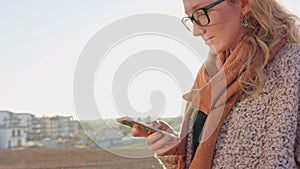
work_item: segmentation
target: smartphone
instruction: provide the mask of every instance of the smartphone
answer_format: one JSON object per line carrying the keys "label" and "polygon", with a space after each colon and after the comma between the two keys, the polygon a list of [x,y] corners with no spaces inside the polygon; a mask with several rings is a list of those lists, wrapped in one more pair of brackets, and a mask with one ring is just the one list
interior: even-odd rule
{"label": "smartphone", "polygon": [[149,134],[151,134],[155,132],[159,132],[163,134],[167,135],[175,139],[179,138],[176,135],[163,130],[161,130],[152,126],[149,125],[142,122],[140,122],[130,117],[121,117],[116,119],[117,121],[118,122],[122,124],[130,127],[131,129],[135,123],[136,124],[137,124],[141,126],[141,129]]}

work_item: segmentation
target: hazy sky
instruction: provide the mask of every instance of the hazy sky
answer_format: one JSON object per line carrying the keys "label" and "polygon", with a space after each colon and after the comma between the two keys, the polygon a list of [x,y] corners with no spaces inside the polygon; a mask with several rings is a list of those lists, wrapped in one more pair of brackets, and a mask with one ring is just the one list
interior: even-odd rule
{"label": "hazy sky", "polygon": [[[30,112],[39,116],[44,114],[52,116],[57,114],[66,115],[76,115],[73,103],[73,80],[74,72],[77,60],[82,50],[90,38],[98,31],[105,26],[123,17],[141,13],[159,13],[182,17],[184,14],[181,1],[167,0],[91,0],[84,1],[82,0],[0,0],[1,4],[0,9],[0,91],[0,110],[8,110],[16,112]],[[281,0],[290,10],[300,16],[300,8],[298,0]],[[108,112],[101,115],[107,117],[115,116]]]}

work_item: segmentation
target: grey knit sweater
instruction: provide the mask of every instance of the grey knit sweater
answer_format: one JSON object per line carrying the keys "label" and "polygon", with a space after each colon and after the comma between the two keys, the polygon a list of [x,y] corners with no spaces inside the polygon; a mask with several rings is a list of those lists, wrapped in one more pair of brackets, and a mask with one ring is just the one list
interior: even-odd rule
{"label": "grey knit sweater", "polygon": [[[300,44],[293,44],[289,43],[284,46],[273,60],[269,63],[265,69],[266,79],[265,85],[261,93],[257,96],[252,96],[245,94],[241,96],[225,120],[220,132],[215,149],[213,164],[213,169],[292,169],[300,169],[300,86]],[[176,159],[172,155],[160,158],[164,161],[167,168],[176,168]]]}
{"label": "grey knit sweater", "polygon": [[220,132],[215,150],[213,168],[238,169],[250,168],[267,169],[283,168],[290,169],[297,168],[296,159],[300,160],[300,88],[300,44],[286,44],[272,61],[267,66],[265,70],[267,79],[263,90],[259,96],[253,96],[245,95],[241,96],[225,120]]}

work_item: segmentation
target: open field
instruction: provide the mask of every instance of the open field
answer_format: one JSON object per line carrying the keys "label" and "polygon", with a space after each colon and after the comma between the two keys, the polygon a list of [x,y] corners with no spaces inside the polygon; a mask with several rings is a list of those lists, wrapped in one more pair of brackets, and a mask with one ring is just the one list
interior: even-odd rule
{"label": "open field", "polygon": [[[140,158],[127,158],[118,156],[105,151],[99,148],[85,148],[81,149],[77,148],[70,149],[34,149],[12,150],[0,150],[0,169],[163,169],[159,164],[154,157]],[[143,155],[148,151],[144,149],[131,149],[130,152],[136,156]],[[115,150],[115,152],[120,151],[128,151],[125,149],[121,149],[119,150]]]}

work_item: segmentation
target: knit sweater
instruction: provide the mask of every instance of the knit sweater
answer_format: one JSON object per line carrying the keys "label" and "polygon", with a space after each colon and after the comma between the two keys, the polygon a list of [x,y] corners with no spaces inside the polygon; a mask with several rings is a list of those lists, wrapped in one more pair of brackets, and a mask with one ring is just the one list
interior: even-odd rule
{"label": "knit sweater", "polygon": [[[265,69],[266,81],[264,87],[258,96],[254,96],[245,94],[240,97],[225,120],[221,129],[215,149],[213,164],[213,169],[225,168],[236,169],[247,168],[272,169],[277,168],[296,169],[300,169],[300,89],[300,44],[293,44],[289,43],[284,46],[271,62],[269,62]],[[193,140],[189,138],[189,143]],[[172,163],[169,159],[167,163]],[[171,168],[170,164],[165,164]],[[193,151],[187,151],[189,154]],[[190,156],[188,153],[186,156]]]}

